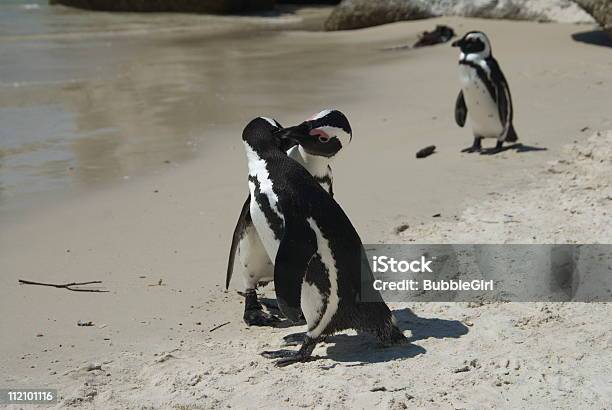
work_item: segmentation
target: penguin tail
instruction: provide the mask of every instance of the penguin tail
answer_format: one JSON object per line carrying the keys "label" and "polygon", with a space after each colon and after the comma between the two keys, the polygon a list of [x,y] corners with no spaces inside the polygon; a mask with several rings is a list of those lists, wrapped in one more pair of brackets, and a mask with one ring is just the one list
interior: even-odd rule
{"label": "penguin tail", "polygon": [[[382,302],[378,307],[385,312],[380,312],[379,318],[385,318],[379,322],[374,333],[379,341],[386,346],[408,343],[408,339],[404,335],[397,325],[397,321],[395,317],[389,309],[387,305]],[[370,305],[370,309],[374,308]]]}
{"label": "penguin tail", "polygon": [[376,335],[379,340],[383,345],[388,346],[396,345],[401,344],[405,344],[409,343],[408,339],[405,336],[397,326],[393,323],[389,323],[389,324],[378,331]]}
{"label": "penguin tail", "polygon": [[355,317],[354,316],[353,328],[371,333],[385,346],[390,346],[400,344],[407,344],[409,342],[397,325],[397,321],[387,305],[382,300],[379,302],[369,302],[359,304],[356,311],[354,311]]}
{"label": "penguin tail", "polygon": [[513,124],[511,124],[505,139],[506,142],[517,142],[518,140],[518,135],[517,135],[515,130]]}

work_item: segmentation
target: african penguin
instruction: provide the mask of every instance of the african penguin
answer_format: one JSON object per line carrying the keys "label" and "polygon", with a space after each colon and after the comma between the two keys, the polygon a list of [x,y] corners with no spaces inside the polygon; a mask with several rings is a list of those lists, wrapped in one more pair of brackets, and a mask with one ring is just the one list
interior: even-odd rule
{"label": "african penguin", "polygon": [[[257,297],[256,291],[258,284],[273,281],[273,265],[253,225],[250,213],[250,195],[243,206],[234,231],[227,268],[226,285],[227,289],[231,280],[236,252],[238,253],[243,270],[245,289],[245,308],[243,318],[246,324],[258,326],[274,325],[279,322],[278,318],[263,311],[262,306]],[[316,138],[312,138],[303,145],[299,145],[288,139],[283,141],[283,147],[289,157],[301,164],[329,194],[333,196],[333,178],[330,164],[343,147],[350,143],[351,137],[339,128],[335,129],[334,125],[337,118],[344,118],[343,114],[335,110],[324,110],[312,116],[303,123],[303,127],[309,127]],[[283,128],[276,120],[261,117],[277,130]],[[330,136],[339,136],[335,141],[329,141]]]}
{"label": "african penguin", "polygon": [[[249,167],[250,211],[253,223],[274,266],[275,291],[279,308],[286,317],[293,321],[298,320],[303,312],[307,326],[306,336],[299,351],[263,352],[264,357],[281,359],[275,363],[280,366],[311,360],[311,353],[320,339],[337,331],[351,328],[372,332],[385,344],[406,342],[406,338],[398,328],[390,310],[379,295],[377,302],[361,302],[362,267],[361,256],[363,244],[349,219],[338,204],[304,168],[286,155],[281,146],[281,140],[290,139],[303,146],[308,146],[314,138],[327,140],[329,144],[340,144],[340,137],[330,133],[330,127],[316,127],[316,123],[306,123],[279,131],[264,120],[259,118],[250,122],[242,132]],[[337,123],[333,129],[340,129],[350,137],[352,132],[348,121],[336,114]],[[366,282],[373,282],[372,271],[365,271]]]}
{"label": "african penguin", "polygon": [[460,39],[452,43],[452,47],[459,47],[461,51],[459,63],[460,79],[462,89],[457,98],[455,106],[455,118],[457,123],[461,128],[465,125],[467,114],[469,114],[474,136],[474,142],[472,146],[461,151],[464,152],[478,152],[482,150],[481,143],[482,138],[497,138],[496,148],[486,153],[495,153],[501,151],[503,142],[516,142],[518,138],[513,126],[513,109],[511,96],[508,84],[498,63],[492,55],[490,41],[484,33],[479,31],[470,31]]}

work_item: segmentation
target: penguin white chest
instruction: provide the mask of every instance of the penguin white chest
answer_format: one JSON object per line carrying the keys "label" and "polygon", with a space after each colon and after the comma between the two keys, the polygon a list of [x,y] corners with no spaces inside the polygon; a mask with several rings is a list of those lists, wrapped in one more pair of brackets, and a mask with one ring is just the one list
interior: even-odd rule
{"label": "penguin white chest", "polygon": [[280,211],[278,203],[278,197],[274,191],[273,184],[268,171],[268,164],[245,142],[249,171],[250,211],[252,220],[263,245],[271,261],[275,260],[284,227],[284,217]]}
{"label": "penguin white chest", "polygon": [[486,85],[480,78],[475,68],[464,64],[459,64],[460,75],[460,79],[465,101],[468,109],[468,115],[475,135],[487,138],[497,138],[503,133],[503,126],[499,117],[499,113],[496,101],[492,97]]}
{"label": "penguin white chest", "polygon": [[273,265],[266,250],[263,245],[255,227],[253,224],[248,224],[239,243],[238,248],[240,260],[244,269],[243,275],[246,289],[254,289],[259,282],[273,281]]}
{"label": "penguin white chest", "polygon": [[275,260],[281,237],[279,233],[279,227],[282,231],[284,220],[281,214],[274,211],[277,205],[276,200],[276,194],[257,192],[257,187],[254,183],[249,182],[251,197],[250,211],[253,224],[271,261]]}

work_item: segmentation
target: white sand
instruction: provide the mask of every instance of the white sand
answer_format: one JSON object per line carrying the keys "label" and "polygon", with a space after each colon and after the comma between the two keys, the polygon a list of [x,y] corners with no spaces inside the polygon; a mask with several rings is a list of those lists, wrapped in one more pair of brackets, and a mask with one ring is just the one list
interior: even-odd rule
{"label": "white sand", "polygon": [[[612,131],[602,131],[593,135],[585,141],[575,142],[565,147],[560,158],[544,164],[524,179],[521,187],[506,191],[494,189],[487,193],[486,198],[469,205],[460,217],[440,223],[433,223],[404,231],[400,235],[400,242],[459,243],[583,243],[612,244]],[[509,160],[509,156],[501,155],[500,159]],[[391,236],[388,242],[394,242]]]}

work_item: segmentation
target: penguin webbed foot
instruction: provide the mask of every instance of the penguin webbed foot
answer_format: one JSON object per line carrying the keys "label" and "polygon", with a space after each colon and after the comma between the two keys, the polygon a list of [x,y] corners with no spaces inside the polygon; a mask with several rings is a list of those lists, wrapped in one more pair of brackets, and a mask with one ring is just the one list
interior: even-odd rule
{"label": "penguin webbed foot", "polygon": [[488,149],[485,151],[481,151],[480,154],[483,155],[493,155],[501,152],[504,150],[503,147],[503,141],[499,141],[498,139],[496,146],[494,148]]}
{"label": "penguin webbed foot", "polygon": [[462,150],[460,151],[464,153],[469,153],[480,152],[482,151],[481,140],[481,138],[480,137],[476,137],[472,146],[469,147]]}
{"label": "penguin webbed foot", "polygon": [[296,351],[284,349],[280,349],[282,350],[270,351],[264,351],[261,353],[261,357],[262,356],[269,359],[274,359],[285,358],[293,356],[297,353]]}
{"label": "penguin webbed foot", "polygon": [[249,310],[245,310],[243,318],[246,324],[250,326],[274,326],[280,323],[281,321],[279,318],[260,309],[251,309]]}
{"label": "penguin webbed foot", "polygon": [[280,367],[284,367],[293,364],[303,362],[307,362],[319,359],[319,356],[312,356],[312,352],[316,345],[318,339],[313,339],[304,334],[304,341],[301,347],[297,352],[295,351],[283,349],[276,351],[265,351],[260,354],[264,357],[271,359],[280,359],[275,362],[275,366]]}
{"label": "penguin webbed foot", "polygon": [[300,332],[298,333],[294,333],[283,337],[283,345],[286,346],[297,346],[304,342],[306,336],[306,332]]}
{"label": "penguin webbed foot", "polygon": [[263,311],[262,306],[257,297],[256,291],[254,289],[250,289],[245,292],[245,309],[243,317],[246,324],[250,326],[274,326],[281,322],[279,318],[273,315]]}
{"label": "penguin webbed foot", "polygon": [[319,356],[312,356],[309,354],[302,353],[301,351],[296,351],[283,349],[276,351],[265,351],[261,353],[262,356],[269,359],[279,359],[274,362],[275,366],[280,367],[284,367],[293,364],[303,362],[307,362],[319,359]]}

